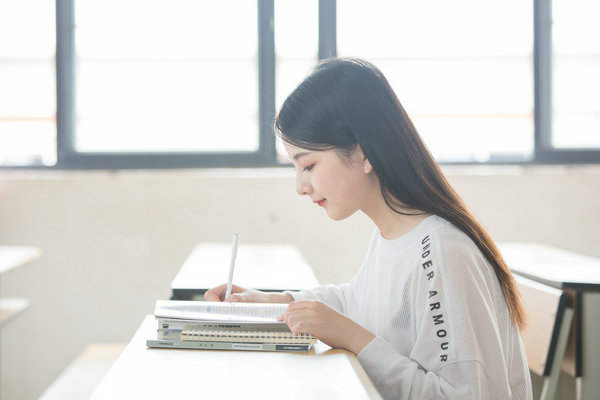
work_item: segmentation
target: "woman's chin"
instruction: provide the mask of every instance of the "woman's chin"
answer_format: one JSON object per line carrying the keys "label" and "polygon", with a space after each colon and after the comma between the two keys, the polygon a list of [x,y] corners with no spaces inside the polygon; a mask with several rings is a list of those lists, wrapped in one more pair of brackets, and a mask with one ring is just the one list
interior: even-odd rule
{"label": "woman's chin", "polygon": [[353,213],[348,213],[336,212],[333,210],[326,209],[326,211],[330,219],[337,221],[343,220],[349,217],[355,213],[351,212]]}

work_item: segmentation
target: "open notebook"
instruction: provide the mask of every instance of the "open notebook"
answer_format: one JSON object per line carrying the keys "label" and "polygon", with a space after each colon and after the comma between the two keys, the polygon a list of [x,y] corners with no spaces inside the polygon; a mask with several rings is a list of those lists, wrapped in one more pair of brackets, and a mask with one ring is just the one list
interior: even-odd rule
{"label": "open notebook", "polygon": [[312,335],[292,333],[285,323],[277,321],[276,317],[283,313],[288,305],[283,304],[263,303],[230,303],[190,301],[160,300],[156,302],[155,315],[158,325],[156,339],[147,340],[147,347],[191,349],[281,351],[308,351],[317,340]]}

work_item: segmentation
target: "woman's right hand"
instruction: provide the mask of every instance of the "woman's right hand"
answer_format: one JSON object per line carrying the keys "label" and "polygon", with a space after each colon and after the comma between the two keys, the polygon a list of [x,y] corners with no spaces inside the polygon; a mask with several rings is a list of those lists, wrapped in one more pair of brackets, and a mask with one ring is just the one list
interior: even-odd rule
{"label": "woman's right hand", "polygon": [[205,292],[204,296],[206,301],[214,301],[219,302],[223,301],[232,302],[243,302],[266,303],[288,303],[293,300],[292,296],[286,293],[277,292],[269,293],[242,287],[236,285],[232,285],[232,294],[227,298],[225,298],[227,284],[222,284]]}

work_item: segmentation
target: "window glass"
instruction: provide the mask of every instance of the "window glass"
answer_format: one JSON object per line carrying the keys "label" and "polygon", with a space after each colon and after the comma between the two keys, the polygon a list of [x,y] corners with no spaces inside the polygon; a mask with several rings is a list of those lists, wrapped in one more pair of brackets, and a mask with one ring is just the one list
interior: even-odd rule
{"label": "window glass", "polygon": [[567,1],[563,0],[553,0],[553,85],[552,89],[553,111],[553,127],[552,146],[558,148],[600,148],[600,102],[597,97],[600,92],[600,25],[598,21],[600,14],[600,2],[593,0]]}
{"label": "window glass", "polygon": [[161,1],[157,0],[108,0],[99,2],[75,1],[76,34],[76,150],[82,152],[133,152],[256,151],[259,145],[258,126],[257,3],[241,0],[204,1],[194,0]]}
{"label": "window glass", "polygon": [[429,148],[439,161],[470,161],[523,160],[531,157],[533,150],[533,101],[532,54],[533,44],[532,7],[530,2],[519,0],[496,2],[476,0],[433,0],[425,2],[402,0],[392,2],[383,0],[363,1],[345,0],[337,3],[338,23],[338,55],[364,58],[378,66],[387,77]]}
{"label": "window glass", "polygon": [[[280,108],[285,99],[310,71],[318,61],[318,0],[306,0],[302,1],[288,0],[276,0],[274,4],[276,75],[275,80],[276,90],[276,111]],[[279,139],[277,145],[278,160],[284,162],[289,161]]]}
{"label": "window glass", "polygon": [[56,161],[56,89],[55,66],[55,16],[54,1],[42,0],[0,0],[0,165],[54,165]]}

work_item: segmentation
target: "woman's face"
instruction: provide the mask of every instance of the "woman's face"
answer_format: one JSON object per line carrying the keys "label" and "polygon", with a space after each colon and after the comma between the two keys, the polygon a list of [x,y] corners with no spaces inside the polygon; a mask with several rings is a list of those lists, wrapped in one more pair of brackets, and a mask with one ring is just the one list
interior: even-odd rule
{"label": "woman's face", "polygon": [[374,188],[379,187],[372,182],[376,175],[372,173],[372,168],[369,161],[365,159],[362,151],[359,147],[348,157],[340,155],[336,150],[329,150],[317,151],[300,148],[284,142],[285,148],[296,169],[296,189],[299,195],[307,195],[317,205],[324,208],[332,220],[340,220],[348,217],[359,210],[364,210],[373,199]]}

